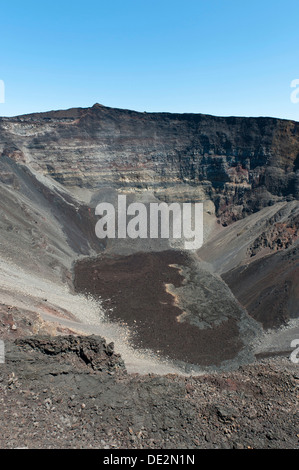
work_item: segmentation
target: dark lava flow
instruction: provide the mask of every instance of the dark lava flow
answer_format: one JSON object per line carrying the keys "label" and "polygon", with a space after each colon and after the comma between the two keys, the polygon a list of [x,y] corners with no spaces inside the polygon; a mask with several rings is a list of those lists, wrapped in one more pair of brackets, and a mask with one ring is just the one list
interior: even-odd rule
{"label": "dark lava flow", "polygon": [[175,251],[165,251],[163,252],[139,253],[127,256],[107,255],[77,262],[74,268],[74,287],[77,292],[88,294],[101,298],[107,317],[110,321],[123,322],[133,329],[132,344],[137,348],[146,348],[158,353],[162,356],[186,363],[205,366],[218,365],[223,361],[233,359],[241,349],[242,343],[239,338],[239,332],[236,320],[230,319],[216,327],[207,329],[200,329],[186,322],[178,322],[177,317],[183,312],[174,303],[174,299],[172,295],[166,292],[165,284],[172,284],[176,287],[182,286],[183,278],[178,269],[169,266],[173,264],[187,267],[190,261],[186,253]]}

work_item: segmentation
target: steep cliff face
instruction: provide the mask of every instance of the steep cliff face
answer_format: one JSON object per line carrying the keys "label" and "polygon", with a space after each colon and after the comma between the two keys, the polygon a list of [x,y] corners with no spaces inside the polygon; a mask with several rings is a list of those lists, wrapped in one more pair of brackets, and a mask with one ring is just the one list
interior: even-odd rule
{"label": "steep cliff face", "polygon": [[[185,199],[194,200],[202,199],[203,195],[215,203],[216,212],[224,226],[273,203],[299,197],[299,123],[271,118],[252,118],[218,117],[196,114],[138,113],[132,111],[108,108],[97,104],[91,108],[67,110],[0,119],[0,150],[2,154],[20,163],[26,163],[31,168],[50,176],[70,189],[78,187],[93,190],[106,186],[140,189],[153,189],[160,199],[168,199],[172,187],[185,183]],[[172,200],[178,191],[172,191]]]}

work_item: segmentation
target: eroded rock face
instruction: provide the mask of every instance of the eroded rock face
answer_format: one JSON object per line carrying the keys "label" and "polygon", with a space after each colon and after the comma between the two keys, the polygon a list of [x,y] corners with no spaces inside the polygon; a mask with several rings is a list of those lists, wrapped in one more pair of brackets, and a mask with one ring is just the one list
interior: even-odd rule
{"label": "eroded rock face", "polygon": [[[225,228],[203,246],[198,252],[200,259],[211,263],[215,271],[221,274],[224,280],[240,303],[245,307],[250,316],[257,320],[266,329],[277,328],[282,325],[287,325],[290,320],[298,318],[299,280],[298,262],[299,224],[298,220],[299,210],[299,201],[293,201],[278,204],[262,210]],[[294,338],[299,333],[293,332]]]}
{"label": "eroded rock face", "polygon": [[81,108],[0,119],[1,154],[20,163],[26,162],[31,168],[43,172],[69,188],[77,187],[95,189],[106,186],[140,189],[153,189],[162,198],[167,196],[165,190],[176,184],[187,183],[193,189],[188,191],[188,197],[192,200],[198,199],[198,187],[202,186],[207,199],[212,199],[216,206],[216,212],[224,225],[228,224],[275,202],[299,197],[299,123],[271,118],[251,118],[219,117],[195,114],[143,113],[104,107],[98,104],[86,109]]}

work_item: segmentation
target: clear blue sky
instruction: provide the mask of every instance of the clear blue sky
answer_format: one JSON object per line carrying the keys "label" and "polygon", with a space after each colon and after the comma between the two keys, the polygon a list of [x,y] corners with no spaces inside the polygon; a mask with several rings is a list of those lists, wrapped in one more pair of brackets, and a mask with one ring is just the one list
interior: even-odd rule
{"label": "clear blue sky", "polygon": [[72,107],[88,107],[98,102],[107,106],[146,111],[190,112],[223,115],[272,116],[299,120],[299,104],[293,104],[290,99],[292,80],[299,79],[299,0],[293,0],[132,0],[64,0],[56,1],[11,0],[1,3],[1,44],[0,79],[5,82],[5,103],[0,104],[0,115],[5,116]]}

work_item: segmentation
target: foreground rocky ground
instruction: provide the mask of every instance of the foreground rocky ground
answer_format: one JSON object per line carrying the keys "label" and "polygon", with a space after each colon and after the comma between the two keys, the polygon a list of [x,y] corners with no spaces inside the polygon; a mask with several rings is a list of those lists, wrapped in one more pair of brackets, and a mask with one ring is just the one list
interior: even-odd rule
{"label": "foreground rocky ground", "polygon": [[128,374],[120,356],[114,352],[113,344],[107,344],[101,337],[59,336],[36,336],[6,342],[6,363],[0,365],[0,448],[26,447],[31,448],[165,448],[299,448],[299,418],[298,397],[299,373],[298,366],[285,357],[268,358],[230,372],[190,377],[171,375],[164,376]]}

